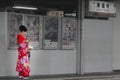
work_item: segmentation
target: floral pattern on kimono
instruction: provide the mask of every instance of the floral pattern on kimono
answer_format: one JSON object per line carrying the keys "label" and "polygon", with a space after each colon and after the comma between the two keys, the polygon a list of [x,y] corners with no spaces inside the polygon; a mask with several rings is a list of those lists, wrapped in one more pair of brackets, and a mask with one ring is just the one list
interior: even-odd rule
{"label": "floral pattern on kimono", "polygon": [[16,68],[16,70],[19,74],[19,76],[28,77],[30,74],[30,65],[28,57],[28,42],[27,44],[26,39],[22,34],[18,34],[17,36],[18,46],[18,58]]}

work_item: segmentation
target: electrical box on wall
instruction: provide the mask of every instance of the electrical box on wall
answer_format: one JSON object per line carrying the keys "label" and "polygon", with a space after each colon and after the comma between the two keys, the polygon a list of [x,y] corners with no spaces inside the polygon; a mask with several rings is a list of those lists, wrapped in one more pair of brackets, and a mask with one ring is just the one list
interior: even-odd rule
{"label": "electrical box on wall", "polygon": [[116,6],[114,2],[110,1],[109,2],[105,1],[91,0],[89,0],[88,13],[87,15],[89,16],[98,17],[112,17],[116,16]]}
{"label": "electrical box on wall", "polygon": [[48,11],[47,14],[47,16],[51,16],[62,17],[64,16],[64,11]]}

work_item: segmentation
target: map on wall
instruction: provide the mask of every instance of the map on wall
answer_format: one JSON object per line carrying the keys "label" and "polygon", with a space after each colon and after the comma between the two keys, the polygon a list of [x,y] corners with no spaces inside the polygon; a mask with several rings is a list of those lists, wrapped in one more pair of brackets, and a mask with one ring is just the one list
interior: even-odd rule
{"label": "map on wall", "polygon": [[9,44],[9,48],[16,49],[17,47],[17,35],[19,31],[19,26],[22,25],[23,18],[22,14],[18,14],[12,13],[10,14],[9,15],[8,20],[9,24],[8,22],[9,29],[8,27],[9,31],[9,42],[8,40]]}
{"label": "map on wall", "polygon": [[74,49],[75,47],[75,37],[77,24],[76,19],[72,18],[63,18],[62,21],[62,49]]}
{"label": "map on wall", "polygon": [[[28,30],[27,35],[27,37],[30,41],[29,45],[30,43],[31,47],[32,45],[34,49],[40,48],[39,47],[39,30],[41,29],[40,26],[40,21],[39,16],[30,15],[26,15],[25,18],[25,23]],[[40,36],[41,36],[41,35],[40,34]]]}
{"label": "map on wall", "polygon": [[45,25],[44,36],[44,41],[43,45],[44,49],[57,49],[58,47],[58,30],[59,22],[59,18],[55,17],[45,17],[45,23],[44,27]]}

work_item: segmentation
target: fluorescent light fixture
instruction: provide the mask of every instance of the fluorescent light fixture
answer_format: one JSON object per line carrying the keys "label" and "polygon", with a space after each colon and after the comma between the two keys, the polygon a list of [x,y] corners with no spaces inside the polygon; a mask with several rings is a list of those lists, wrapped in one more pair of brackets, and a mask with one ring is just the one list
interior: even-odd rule
{"label": "fluorescent light fixture", "polygon": [[13,8],[20,9],[27,9],[32,10],[36,10],[39,9],[34,7],[30,7],[20,6],[13,6]]}

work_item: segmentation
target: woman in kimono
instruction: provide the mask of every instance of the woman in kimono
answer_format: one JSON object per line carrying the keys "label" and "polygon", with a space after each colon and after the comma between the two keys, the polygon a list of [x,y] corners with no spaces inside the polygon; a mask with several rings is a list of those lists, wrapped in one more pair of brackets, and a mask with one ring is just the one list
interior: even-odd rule
{"label": "woman in kimono", "polygon": [[20,80],[21,79],[27,79],[29,77],[30,73],[30,63],[28,57],[28,46],[29,40],[26,39],[26,35],[28,30],[27,29],[24,25],[21,25],[19,29],[20,31],[21,32],[17,35],[18,47],[18,58],[16,67],[16,71],[18,72]]}

